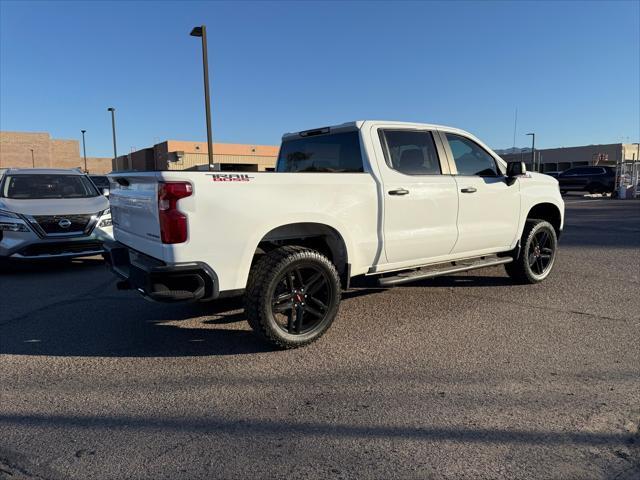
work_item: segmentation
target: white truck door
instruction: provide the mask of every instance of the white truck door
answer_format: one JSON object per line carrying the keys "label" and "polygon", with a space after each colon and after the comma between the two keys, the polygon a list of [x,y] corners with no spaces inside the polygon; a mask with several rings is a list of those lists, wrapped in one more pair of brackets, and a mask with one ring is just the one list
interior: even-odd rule
{"label": "white truck door", "polygon": [[449,254],[457,239],[457,224],[458,198],[456,182],[450,174],[445,154],[438,137],[431,131],[393,127],[385,128],[372,129],[374,144],[381,146],[381,150],[377,149],[379,159],[378,164],[380,169],[384,196],[384,244],[388,263],[400,267],[403,262],[413,265],[427,262],[435,258]]}
{"label": "white truck door", "polygon": [[443,133],[446,151],[455,164],[450,167],[456,170],[455,174],[459,198],[458,227],[459,236],[452,253],[459,254],[491,250],[497,251],[508,249],[514,242],[518,230],[520,210],[520,201],[519,182],[508,184],[494,157],[474,140],[461,135],[450,133]]}

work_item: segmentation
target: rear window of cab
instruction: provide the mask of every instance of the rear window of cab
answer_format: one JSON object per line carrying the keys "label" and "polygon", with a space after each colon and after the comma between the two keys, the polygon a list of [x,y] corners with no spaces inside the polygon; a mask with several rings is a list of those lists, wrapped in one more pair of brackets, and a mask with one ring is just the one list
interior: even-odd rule
{"label": "rear window of cab", "polygon": [[354,131],[310,136],[283,141],[281,146],[276,168],[277,172],[352,173],[359,173],[364,171],[361,149],[359,131]]}

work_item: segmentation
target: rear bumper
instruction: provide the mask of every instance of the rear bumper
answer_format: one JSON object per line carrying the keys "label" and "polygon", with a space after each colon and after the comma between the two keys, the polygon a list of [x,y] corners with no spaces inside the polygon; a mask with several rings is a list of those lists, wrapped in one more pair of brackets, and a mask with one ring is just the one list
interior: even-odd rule
{"label": "rear bumper", "polygon": [[123,280],[118,288],[137,290],[146,297],[159,302],[176,302],[205,301],[217,298],[219,294],[217,276],[209,266],[200,262],[168,265],[159,260],[136,251],[118,242],[107,242],[104,246],[104,255],[107,263],[113,272]]}

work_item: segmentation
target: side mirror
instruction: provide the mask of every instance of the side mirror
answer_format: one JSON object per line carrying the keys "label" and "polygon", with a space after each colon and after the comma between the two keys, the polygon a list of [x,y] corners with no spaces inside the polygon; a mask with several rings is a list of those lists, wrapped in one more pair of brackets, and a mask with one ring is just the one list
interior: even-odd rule
{"label": "side mirror", "polygon": [[513,177],[526,174],[526,166],[524,162],[518,161],[520,162],[509,162],[507,165],[507,177]]}
{"label": "side mirror", "polygon": [[507,173],[506,171],[507,183],[508,185],[512,185],[515,181],[517,176],[525,175],[527,171],[525,163],[521,161],[516,162],[508,162],[507,165]]}
{"label": "side mirror", "polygon": [[102,188],[102,194],[105,196],[109,196],[110,190],[109,188]]}

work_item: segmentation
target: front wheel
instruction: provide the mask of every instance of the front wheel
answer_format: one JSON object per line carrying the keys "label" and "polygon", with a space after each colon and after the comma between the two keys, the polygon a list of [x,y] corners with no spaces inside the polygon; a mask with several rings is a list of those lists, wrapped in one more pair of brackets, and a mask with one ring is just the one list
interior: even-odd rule
{"label": "front wheel", "polygon": [[557,236],[555,230],[551,224],[546,220],[527,220],[521,240],[521,249],[518,257],[511,262],[505,265],[506,272],[513,279],[520,283],[527,283],[531,284],[540,282],[547,278],[551,271],[555,261],[557,246]]}
{"label": "front wheel", "polygon": [[295,348],[309,344],[321,337],[331,325],[337,315],[341,296],[340,280],[335,267],[325,256],[316,251],[301,246],[284,246],[269,252],[252,267],[245,295],[245,309],[249,323],[256,334],[279,348]]}

